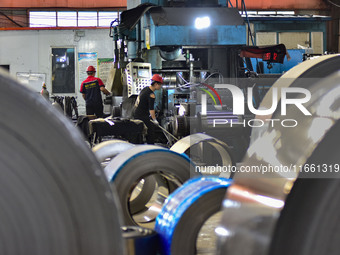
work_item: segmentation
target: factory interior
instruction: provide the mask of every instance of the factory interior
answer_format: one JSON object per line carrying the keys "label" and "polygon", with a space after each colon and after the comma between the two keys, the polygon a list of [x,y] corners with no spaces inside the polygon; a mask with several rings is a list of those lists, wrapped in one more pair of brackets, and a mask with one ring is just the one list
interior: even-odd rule
{"label": "factory interior", "polygon": [[7,255],[286,255],[339,255],[340,248],[340,134],[340,94],[340,0],[262,0],[82,0],[0,0],[0,254]]}

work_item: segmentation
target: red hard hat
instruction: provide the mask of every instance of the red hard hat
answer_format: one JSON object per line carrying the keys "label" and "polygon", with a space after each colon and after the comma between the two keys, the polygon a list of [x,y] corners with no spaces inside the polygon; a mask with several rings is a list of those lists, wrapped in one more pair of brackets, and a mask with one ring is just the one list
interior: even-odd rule
{"label": "red hard hat", "polygon": [[96,68],[95,70],[94,66],[88,66],[86,72],[96,72]]}
{"label": "red hard hat", "polygon": [[159,74],[155,74],[153,75],[151,80],[157,82],[161,83],[162,85],[163,83],[163,79]]}

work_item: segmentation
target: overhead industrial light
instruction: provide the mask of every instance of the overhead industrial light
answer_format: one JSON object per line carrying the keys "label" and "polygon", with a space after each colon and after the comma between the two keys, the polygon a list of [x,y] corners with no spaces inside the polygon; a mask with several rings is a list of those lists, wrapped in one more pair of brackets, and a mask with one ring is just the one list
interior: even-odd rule
{"label": "overhead industrial light", "polygon": [[210,18],[207,16],[203,17],[197,17],[195,20],[195,28],[198,29],[202,29],[210,27],[211,21],[210,23]]}

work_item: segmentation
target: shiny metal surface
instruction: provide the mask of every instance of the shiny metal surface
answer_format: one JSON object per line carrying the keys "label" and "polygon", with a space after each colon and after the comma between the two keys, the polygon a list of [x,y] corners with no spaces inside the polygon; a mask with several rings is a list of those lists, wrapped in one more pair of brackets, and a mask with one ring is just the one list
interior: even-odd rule
{"label": "shiny metal surface", "polygon": [[[119,154],[105,167],[104,171],[107,177],[110,181],[112,185],[117,187],[118,197],[119,195],[124,217],[124,223],[127,225],[136,225],[145,226],[145,224],[149,223],[154,224],[154,221],[160,210],[166,197],[177,188],[192,176],[198,175],[194,170],[194,165],[186,155],[177,153],[163,147],[152,145],[139,145]],[[133,210],[133,193],[135,188],[142,179],[147,180],[154,177],[153,193],[150,199],[143,204],[143,210]],[[152,227],[150,224],[147,227]]]}
{"label": "shiny metal surface", "polygon": [[80,254],[85,255],[97,254],[108,255],[121,255],[126,253],[120,228],[121,224],[121,213],[118,199],[114,191],[114,187],[110,188],[103,171],[95,157],[84,141],[80,132],[75,128],[73,123],[38,94],[26,88],[0,70],[0,205],[1,209],[0,216],[0,246],[1,254],[70,255]]}
{"label": "shiny metal surface", "polygon": [[166,60],[172,61],[175,60],[181,56],[182,52],[182,48],[179,46],[175,47],[173,47],[165,49],[166,48],[160,48],[159,52],[162,58]]}
{"label": "shiny metal surface", "polygon": [[[284,206],[286,197],[300,174],[300,169],[307,169],[302,167],[309,161],[312,154],[340,117],[340,73],[336,72],[332,75],[315,83],[305,84],[312,96],[310,101],[304,105],[313,116],[306,116],[293,105],[287,107],[287,116],[282,116],[276,111],[271,118],[281,120],[286,118],[298,120],[298,126],[291,128],[281,126],[269,127],[260,137],[253,141],[241,166],[245,171],[248,166],[248,172],[237,172],[234,177],[235,183],[228,189],[224,203],[223,201],[224,212],[220,227],[218,242],[218,254],[238,255],[259,254],[267,254],[273,231],[281,210]],[[304,174],[304,178],[340,177],[338,173],[322,173]],[[331,163],[325,160],[325,164]]]}
{"label": "shiny metal surface", "polygon": [[173,193],[169,196],[156,220],[155,230],[160,234],[162,255],[178,254],[193,255],[197,253],[197,242],[201,228],[208,219],[221,210],[221,203],[226,190],[229,186],[232,180],[214,176],[203,176],[201,177],[193,178],[185,183]]}
{"label": "shiny metal surface", "polygon": [[[133,198],[134,189],[130,199],[129,205],[133,220],[141,226],[152,226],[164,203],[164,202],[172,190],[170,189],[167,181],[161,176],[163,175],[154,174],[150,175],[144,179],[145,181],[140,194],[135,198]],[[177,179],[172,177],[172,179],[176,179],[172,182],[176,187],[181,186]],[[148,197],[143,194],[145,189],[152,191]],[[136,206],[137,201],[139,205],[138,210],[133,210]],[[142,201],[140,198],[141,195],[144,199]],[[140,208],[143,206],[142,211]]]}
{"label": "shiny metal surface", "polygon": [[[307,88],[314,83],[336,71],[340,63],[340,54],[331,54],[322,56],[303,62],[297,66],[291,69],[280,77],[273,85],[267,93],[261,102],[259,109],[264,110],[270,109],[272,105],[273,90],[279,88],[281,89],[290,87],[295,85],[293,84],[298,84],[298,86]],[[261,136],[269,126],[269,122],[265,120],[265,125],[261,128],[252,129],[251,138],[250,144],[256,139]],[[268,115],[258,115],[254,118],[264,120],[272,118],[272,114]],[[277,97],[279,105],[282,93],[278,93]],[[310,79],[307,81],[299,81],[303,79]]]}
{"label": "shiny metal surface", "polygon": [[[189,133],[190,135],[190,122],[188,117],[187,116],[183,116],[177,115],[175,116],[174,116],[172,121],[173,129],[173,134],[176,136],[181,136],[179,137],[187,136]],[[185,111],[189,111],[191,110],[187,110]],[[178,140],[179,139],[175,140],[178,141]],[[188,106],[187,108],[189,108]]]}
{"label": "shiny metal surface", "polygon": [[[112,140],[102,142],[102,143],[98,144],[92,148],[92,150],[100,163],[104,169],[110,161],[116,156],[120,153],[129,149],[130,149],[136,145],[119,139],[112,139]],[[130,205],[130,209],[132,213],[139,212],[145,209],[145,205],[151,198],[156,188],[157,184],[155,178],[151,176],[151,177],[143,179],[138,183],[131,196]]]}
{"label": "shiny metal surface", "polygon": [[[229,146],[225,143],[215,138],[205,134],[201,133],[196,133],[183,138],[177,142],[170,148],[171,150],[181,154],[187,154],[188,156],[192,156],[192,151],[190,151],[193,147],[202,146],[203,144],[207,144],[211,146],[215,152],[217,152],[221,159],[221,167],[226,166],[231,166],[236,165],[232,157]],[[217,169],[214,173],[222,177],[227,178],[232,177],[232,173],[225,171],[219,171],[217,166],[216,168]],[[206,173],[205,169],[207,169],[207,166],[202,165],[203,168],[199,170],[202,173]],[[207,151],[204,151],[204,148],[200,147],[201,153],[207,153]],[[189,157],[194,161],[193,157]],[[197,163],[199,162],[194,162]]]}
{"label": "shiny metal surface", "polygon": [[107,158],[111,159],[120,153],[124,151],[133,147],[135,145],[128,142],[121,140],[117,139],[113,139],[111,140],[102,142],[96,145],[92,148],[92,150],[100,163],[104,162]]}

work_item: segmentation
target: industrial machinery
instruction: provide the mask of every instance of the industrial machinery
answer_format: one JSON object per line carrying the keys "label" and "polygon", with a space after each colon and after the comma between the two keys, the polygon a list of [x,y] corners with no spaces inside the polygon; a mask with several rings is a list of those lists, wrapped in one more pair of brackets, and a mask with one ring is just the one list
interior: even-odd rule
{"label": "industrial machinery", "polygon": [[141,90],[145,87],[150,85],[151,83],[150,76],[151,78],[151,64],[149,63],[145,63],[131,62],[126,66],[127,90],[127,97],[130,97],[134,95],[138,95]]}
{"label": "industrial machinery", "polygon": [[[216,0],[186,1],[167,0],[160,1],[140,0],[138,1],[127,1],[128,10],[122,12],[120,22],[116,26],[116,21],[112,22],[110,34],[113,38],[115,46],[115,68],[121,71],[115,73],[121,75],[124,79],[116,79],[112,87],[115,95],[123,97],[121,108],[122,117],[131,117],[131,113],[138,91],[149,84],[143,80],[151,77],[151,72],[161,74],[165,82],[162,90],[156,92],[156,106],[157,118],[162,127],[179,138],[195,133],[204,132],[229,144],[234,152],[237,162],[241,159],[249,143],[249,136],[252,125],[245,125],[247,119],[251,119],[252,115],[249,111],[241,116],[233,113],[233,96],[230,90],[224,88],[217,88],[215,84],[231,84],[237,86],[246,96],[248,87],[254,87],[254,107],[258,107],[261,97],[260,82],[253,70],[248,57],[259,57],[269,62],[282,62],[287,50],[284,45],[262,48],[246,46],[247,42],[247,29],[244,21],[237,8],[229,8],[225,1]],[[159,130],[159,142],[167,142],[161,130]]]}

